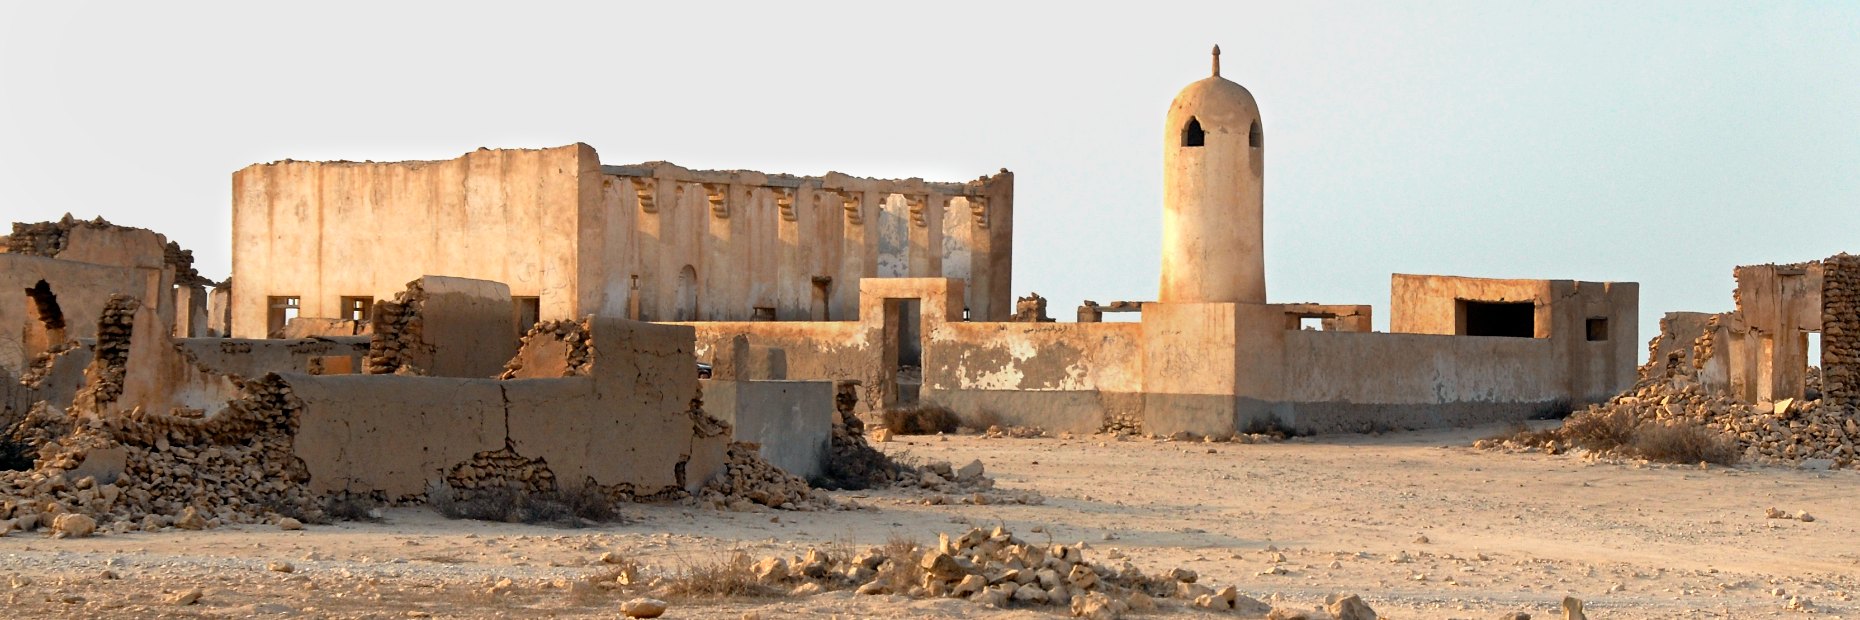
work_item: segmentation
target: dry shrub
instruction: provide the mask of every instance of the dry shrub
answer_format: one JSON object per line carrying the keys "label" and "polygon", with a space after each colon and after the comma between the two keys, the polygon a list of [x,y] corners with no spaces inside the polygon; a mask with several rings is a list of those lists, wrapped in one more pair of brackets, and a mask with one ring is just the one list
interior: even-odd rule
{"label": "dry shrub", "polygon": [[984,432],[993,427],[1003,426],[1003,422],[999,413],[991,409],[983,408],[961,417],[960,426],[968,431],[977,433]]}
{"label": "dry shrub", "polygon": [[[369,522],[374,523],[384,520],[376,515],[376,510],[380,507],[380,503],[366,497],[354,495],[343,494],[329,497],[324,503],[324,513],[331,519],[342,521]],[[308,524],[316,521],[303,521]]]}
{"label": "dry shrub", "polygon": [[1560,433],[1558,428],[1551,428],[1540,430],[1532,430],[1525,421],[1514,421],[1504,430],[1494,435],[1484,438],[1491,441],[1500,442],[1507,441],[1523,445],[1537,446],[1541,447],[1550,445],[1560,440]]}
{"label": "dry shrub", "polygon": [[475,490],[470,499],[461,499],[448,485],[436,485],[427,491],[427,504],[446,518],[529,524],[553,524],[578,528],[584,520],[598,523],[623,522],[623,517],[610,499],[597,488],[586,486],[572,490],[532,492],[499,486]]}
{"label": "dry shrub", "polygon": [[922,585],[924,573],[920,560],[924,550],[916,541],[894,534],[879,550],[886,559],[885,563],[880,566],[877,578],[891,592],[907,592],[911,589]]}
{"label": "dry shrub", "polygon": [[665,579],[660,587],[667,596],[690,598],[743,597],[770,597],[785,594],[782,590],[760,583],[754,572],[754,560],[744,551],[735,551],[725,560],[683,565],[678,572]]}
{"label": "dry shrub", "polygon": [[952,409],[930,401],[922,401],[909,405],[887,408],[882,415],[885,425],[891,432],[901,435],[918,435],[942,433],[955,433],[959,428],[962,421]]}
{"label": "dry shrub", "polygon": [[1630,445],[1631,451],[1639,457],[1654,461],[1685,464],[1704,462],[1721,465],[1734,465],[1740,456],[1736,447],[1725,435],[1697,422],[1691,421],[1682,421],[1669,424],[1653,423],[1641,424]]}
{"label": "dry shrub", "polygon": [[1630,410],[1624,409],[1605,410],[1591,409],[1567,418],[1559,431],[1560,435],[1578,446],[1594,452],[1604,452],[1613,451],[1632,444],[1641,423]]}

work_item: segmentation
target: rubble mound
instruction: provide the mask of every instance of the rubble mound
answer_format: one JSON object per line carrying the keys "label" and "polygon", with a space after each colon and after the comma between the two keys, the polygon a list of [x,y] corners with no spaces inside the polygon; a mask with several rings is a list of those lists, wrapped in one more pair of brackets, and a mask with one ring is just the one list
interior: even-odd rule
{"label": "rubble mound", "polygon": [[775,466],[761,457],[759,444],[749,442],[731,442],[727,450],[725,470],[705,484],[699,499],[714,508],[738,511],[754,511],[757,506],[790,510],[816,510],[833,508],[832,500],[824,495],[814,494],[806,481]]}
{"label": "rubble mound", "polygon": [[902,467],[894,488],[906,491],[919,491],[922,495],[920,503],[927,505],[965,504],[972,505],[1041,505],[1046,499],[1037,492],[996,489],[994,479],[986,476],[984,465],[977,459],[959,468],[946,461],[938,460]]}
{"label": "rubble mound", "polygon": [[[997,608],[1057,609],[1084,618],[1113,619],[1136,613],[1153,613],[1164,607],[1190,607],[1260,618],[1273,612],[1273,606],[1239,592],[1235,586],[1215,587],[1200,583],[1196,572],[1179,567],[1164,574],[1146,574],[1126,558],[1118,565],[1093,562],[1085,556],[1087,545],[1040,545],[1023,540],[1001,526],[992,530],[974,529],[959,535],[941,534],[934,548],[901,539],[859,552],[834,548],[813,548],[799,556],[754,558],[740,555],[727,564],[738,591],[804,595],[850,588],[860,595],[898,595],[919,598],[958,598]],[[663,596],[690,588],[680,581],[703,577],[715,582],[718,571],[694,571],[682,577],[644,579],[629,569],[597,583],[614,590],[640,583]],[[1375,618],[1374,611],[1354,595],[1338,595],[1330,598],[1330,617]]]}
{"label": "rubble mound", "polygon": [[[0,472],[0,529],[28,530],[51,526],[61,514],[81,514],[114,531],[172,526],[196,529],[226,523],[259,523],[290,517],[321,521],[321,508],[304,484],[310,475],[290,447],[301,405],[277,374],[253,380],[233,379],[241,396],[213,415],[184,410],[163,414],[140,410],[100,416],[78,405],[60,413],[40,404],[11,431],[10,442],[37,447],[37,459],[30,470]],[[84,392],[99,392],[108,386],[90,386]],[[80,394],[80,399],[97,399],[96,394]]]}
{"label": "rubble mound", "polygon": [[902,467],[884,453],[872,447],[866,437],[864,425],[855,412],[858,401],[859,381],[843,380],[836,383],[835,414],[829,457],[822,477],[814,482],[818,487],[833,490],[860,490],[888,485],[898,480]]}
{"label": "rubble mound", "polygon": [[1851,468],[1858,464],[1855,443],[1860,441],[1860,427],[1854,409],[1820,401],[1785,400],[1775,403],[1761,402],[1750,405],[1711,390],[1684,374],[1665,378],[1642,379],[1634,389],[1572,415],[1560,428],[1537,432],[1523,432],[1507,438],[1479,440],[1474,447],[1487,449],[1540,450],[1554,454],[1579,448],[1621,456],[1657,459],[1631,448],[1640,433],[1695,427],[1726,443],[1742,460],[1765,464],[1821,464],[1831,467]]}

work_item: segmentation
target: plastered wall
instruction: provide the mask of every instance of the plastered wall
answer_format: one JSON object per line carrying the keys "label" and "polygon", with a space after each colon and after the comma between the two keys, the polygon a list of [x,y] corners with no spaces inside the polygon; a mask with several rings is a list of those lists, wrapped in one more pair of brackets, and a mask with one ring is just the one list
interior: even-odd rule
{"label": "plastered wall", "polygon": [[507,283],[511,295],[538,297],[544,317],[553,319],[577,317],[581,307],[579,229],[584,181],[599,168],[593,148],[579,144],[541,150],[480,150],[446,161],[377,163],[284,161],[250,166],[233,174],[233,269],[232,334],[238,338],[266,338],[266,303],[269,296],[300,296],[302,316],[336,317],[343,295],[390,299],[410,281],[427,273]]}

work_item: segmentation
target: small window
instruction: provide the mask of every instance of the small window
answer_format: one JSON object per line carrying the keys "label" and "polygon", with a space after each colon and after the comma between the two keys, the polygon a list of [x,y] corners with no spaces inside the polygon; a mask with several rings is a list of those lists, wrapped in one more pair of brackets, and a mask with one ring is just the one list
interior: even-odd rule
{"label": "small window", "polygon": [[340,318],[352,321],[366,321],[370,319],[370,312],[373,302],[373,298],[368,296],[345,296],[340,298]]}
{"label": "small window", "polygon": [[1586,322],[1586,326],[1587,340],[1592,342],[1608,340],[1608,318],[1589,318]]}
{"label": "small window", "polygon": [[526,333],[540,321],[540,297],[528,296],[513,297],[513,305],[520,332]]}
{"label": "small window", "polygon": [[267,335],[271,337],[281,337],[282,330],[291,321],[298,317],[300,309],[300,298],[296,296],[269,296],[267,307]]}
{"label": "small window", "polygon": [[1188,122],[1182,133],[1182,147],[1204,147],[1205,135],[1202,127],[1196,118],[1191,117]]}
{"label": "small window", "polygon": [[1249,147],[1256,149],[1263,147],[1263,136],[1261,126],[1256,119],[1252,124],[1249,131]]}

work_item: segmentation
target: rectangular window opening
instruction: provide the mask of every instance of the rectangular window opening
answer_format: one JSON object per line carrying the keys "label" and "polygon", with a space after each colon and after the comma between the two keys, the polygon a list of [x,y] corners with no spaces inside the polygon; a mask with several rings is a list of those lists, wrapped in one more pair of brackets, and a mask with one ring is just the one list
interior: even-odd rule
{"label": "rectangular window opening", "polygon": [[342,296],[340,300],[339,308],[341,313],[340,318],[344,320],[357,321],[369,321],[373,300],[372,296]]}
{"label": "rectangular window opening", "polygon": [[540,321],[540,297],[528,296],[515,296],[513,300],[513,308],[520,332],[526,333]]}
{"label": "rectangular window opening", "polygon": [[1324,331],[1324,319],[1321,317],[1299,317],[1299,329],[1303,330]]}
{"label": "rectangular window opening", "polygon": [[288,323],[298,317],[300,309],[300,296],[269,296],[267,306],[267,337],[282,337],[282,331]]}
{"label": "rectangular window opening", "polygon": [[1496,302],[1456,300],[1458,335],[1531,338],[1535,336],[1535,304],[1531,302]]}
{"label": "rectangular window opening", "polygon": [[1609,340],[1608,329],[1608,318],[1589,318],[1586,322],[1586,326],[1587,340],[1592,342],[1605,341]]}

